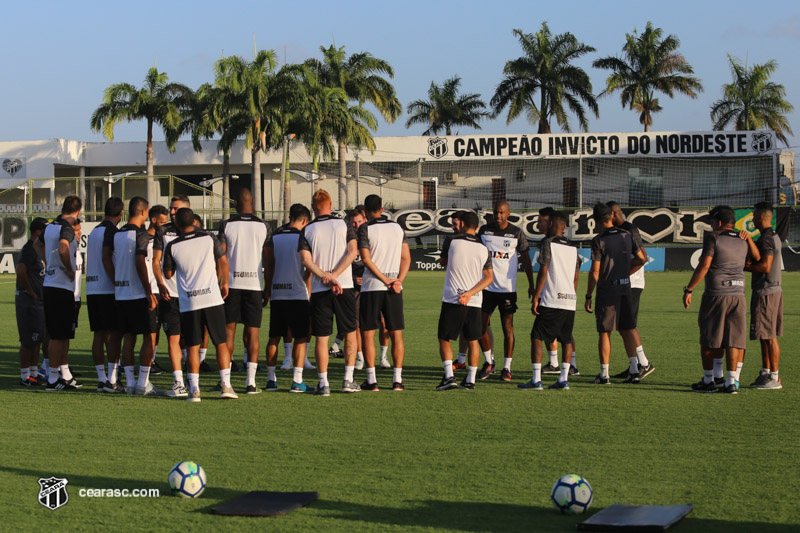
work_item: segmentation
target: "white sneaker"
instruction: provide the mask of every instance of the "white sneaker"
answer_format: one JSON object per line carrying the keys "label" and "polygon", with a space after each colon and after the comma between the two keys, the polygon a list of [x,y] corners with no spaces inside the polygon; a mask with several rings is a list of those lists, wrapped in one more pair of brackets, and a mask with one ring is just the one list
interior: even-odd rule
{"label": "white sneaker", "polygon": [[238,395],[234,392],[233,388],[229,386],[222,385],[221,390],[221,396],[219,396],[223,399],[238,399]]}
{"label": "white sneaker", "polygon": [[308,358],[305,358],[304,361],[304,366],[303,368],[308,370],[312,370],[316,369],[316,366],[315,366],[310,362]]}
{"label": "white sneaker", "polygon": [[188,394],[187,401],[192,402],[200,402],[201,400],[200,393],[199,389],[195,389]]}
{"label": "white sneaker", "polygon": [[357,370],[361,370],[363,369],[365,364],[364,361],[363,357],[361,357],[357,356],[357,359],[355,363],[355,369]]}
{"label": "white sneaker", "polygon": [[280,368],[282,370],[291,370],[293,367],[293,363],[291,359],[287,358],[286,358]]}
{"label": "white sneaker", "polygon": [[145,387],[141,387],[137,385],[135,388],[135,394],[145,396],[159,396],[164,395],[164,391],[155,387],[149,380]]}
{"label": "white sneaker", "polygon": [[186,397],[189,395],[184,385],[177,381],[175,381],[171,389],[165,392],[165,396],[173,398]]}
{"label": "white sneaker", "polygon": [[389,362],[388,357],[384,355],[381,359],[380,364],[381,368],[387,369],[392,367],[391,363]]}

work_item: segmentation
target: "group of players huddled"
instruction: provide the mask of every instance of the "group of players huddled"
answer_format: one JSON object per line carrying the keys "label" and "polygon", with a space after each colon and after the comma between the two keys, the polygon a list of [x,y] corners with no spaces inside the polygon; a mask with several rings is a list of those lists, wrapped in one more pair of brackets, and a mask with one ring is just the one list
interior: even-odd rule
{"label": "group of players huddled", "polygon": [[[74,195],[65,198],[61,214],[51,223],[39,217],[30,223],[31,237],[21,251],[17,269],[16,311],[20,337],[21,385],[44,386],[46,391],[65,391],[83,387],[68,368],[69,345],[76,333],[81,297],[81,269],[86,271],[86,295],[98,392],[157,395],[200,401],[199,372],[209,368],[204,358],[208,341],[215,345],[221,398],[237,399],[230,380],[237,324],[242,324],[247,395],[262,392],[256,385],[262,308],[270,304],[269,339],[266,351],[267,391],[278,390],[276,372],[279,342],[284,338],[284,369],[293,369],[290,392],[329,395],[328,367],[330,355],[344,356],[342,392],[377,391],[375,332],[380,332],[381,366],[393,368],[392,390],[403,391],[403,285],[412,259],[402,226],[383,216],[382,198],[372,194],[343,220],[333,214],[330,195],[321,189],[312,196],[312,213],[302,204],[291,205],[288,223],[274,230],[254,213],[251,191],[242,188],[236,199],[236,214],[221,223],[216,233],[202,230],[186,196],[175,195],[168,209],[136,196],[129,201],[127,223],[119,229],[124,205],[116,196],[105,202],[105,218],[88,236],[85,266],[79,249],[82,201]],[[565,238],[568,216],[551,208],[540,209],[536,230],[545,235],[538,254],[539,274],[534,282],[528,242],[521,229],[509,222],[509,202],[497,201],[490,221],[483,225],[474,211],[458,211],[451,216],[453,233],[445,239],[440,260],[446,269],[438,327],[439,348],[444,374],[436,390],[469,389],[496,372],[490,321],[497,308],[503,332],[502,381],[511,381],[519,261],[526,276],[535,319],[531,335],[532,378],[518,388],[543,391],[542,374],[559,374],[549,388],[569,390],[569,375],[578,375],[573,332],[581,261],[577,248]],[[704,378],[692,386],[693,391],[737,393],[746,340],[745,270],[753,272],[750,337],[761,342],[763,366],[753,388],[780,389],[778,336],[782,335],[781,242],[772,229],[772,206],[757,203],[753,221],[762,234],[757,242],[734,228],[734,211],[723,205],[712,210],[713,229],[705,235],[700,262],[684,292],[684,307],[689,308],[693,290],[705,277],[705,288],[698,318]],[[612,377],[636,384],[655,370],[644,351],[636,325],[647,253],[637,228],[626,220],[618,202],[594,205],[593,216],[598,232],[591,242],[591,261],[584,310],[595,313],[601,370],[592,383],[609,384]],[[160,391],[149,380],[162,328],[175,382],[169,390]],[[620,332],[630,365],[623,373],[609,376],[612,331]],[[303,368],[315,368],[305,359],[311,337],[315,337],[315,357],[319,380],[315,388],[303,382]],[[134,350],[140,336],[139,375],[135,375]],[[328,347],[335,317],[339,335],[332,349]],[[354,371],[366,367],[366,380],[357,385]],[[458,385],[453,371],[466,368],[466,376]],[[460,339],[458,358],[454,361],[451,341]],[[44,365],[38,369],[39,350],[44,351]],[[727,355],[727,376],[723,375],[723,355]],[[562,361],[558,364],[558,343],[562,344]],[[542,365],[545,346],[550,360]],[[481,350],[486,360],[478,370]],[[393,365],[387,359],[389,341]]]}

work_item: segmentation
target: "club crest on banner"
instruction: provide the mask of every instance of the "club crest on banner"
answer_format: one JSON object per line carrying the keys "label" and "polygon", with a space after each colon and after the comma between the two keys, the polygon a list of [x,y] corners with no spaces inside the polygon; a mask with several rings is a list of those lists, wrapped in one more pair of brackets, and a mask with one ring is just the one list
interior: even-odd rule
{"label": "club crest on banner", "polygon": [[766,132],[754,132],[752,135],[752,141],[751,145],[754,150],[759,153],[763,153],[768,151],[772,149],[773,147],[772,133]]}
{"label": "club crest on banner", "polygon": [[66,488],[68,481],[66,478],[59,478],[51,477],[49,478],[41,478],[38,480],[40,487],[38,498],[39,503],[53,511],[64,505],[70,500]]}
{"label": "club crest on banner", "polygon": [[448,149],[447,138],[436,137],[428,140],[428,154],[437,159],[447,155]]}

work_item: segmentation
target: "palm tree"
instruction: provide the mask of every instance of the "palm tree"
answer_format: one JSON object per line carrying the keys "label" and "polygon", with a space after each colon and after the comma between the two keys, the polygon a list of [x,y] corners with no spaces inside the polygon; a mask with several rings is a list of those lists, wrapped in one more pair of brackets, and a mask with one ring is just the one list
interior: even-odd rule
{"label": "palm tree", "polygon": [[653,121],[652,115],[662,110],[658,98],[654,96],[657,90],[673,99],[676,92],[695,98],[703,89],[701,82],[691,74],[695,72],[683,55],[677,53],[680,43],[676,36],[670,35],[662,39],[663,32],[662,28],[653,28],[652,23],[648,21],[645,30],[640,36],[635,30],[633,34],[626,34],[626,42],[622,49],[624,58],[610,56],[595,60],[593,64],[595,68],[612,70],[606,81],[606,88],[601,95],[610,94],[617,90],[621,90],[620,97],[623,108],[627,107],[639,113],[639,122],[644,125],[644,131],[649,132]]}
{"label": "palm tree", "polygon": [[499,114],[508,106],[507,125],[524,113],[531,124],[538,124],[538,133],[551,133],[550,121],[553,117],[564,131],[571,131],[565,106],[577,116],[581,129],[587,132],[588,124],[583,103],[598,117],[598,109],[589,77],[583,69],[571,63],[595,49],[578,41],[572,33],[564,33],[553,36],[546,22],[542,22],[540,31],[535,34],[525,33],[519,29],[513,30],[525,55],[516,59],[507,61],[503,70],[504,77],[497,87],[490,103],[495,113]]}
{"label": "palm tree", "polygon": [[[317,74],[320,83],[326,87],[343,89],[349,101],[357,102],[361,107],[366,103],[372,103],[388,123],[392,123],[402,111],[402,105],[396,95],[394,87],[385,77],[393,78],[394,73],[390,64],[384,60],[377,58],[366,52],[354,53],[348,58],[344,47],[337,48],[332,45],[327,48],[320,46],[323,56],[322,60],[310,59],[305,62],[306,66]],[[365,146],[358,137],[348,137],[349,133],[358,132],[357,128],[343,128],[337,135],[339,170],[340,168],[338,209],[343,209],[348,203],[345,180],[346,168],[346,158],[345,153],[348,145],[356,148]],[[375,127],[369,126],[372,131],[376,130],[377,122],[371,117],[367,122],[375,124]]]}
{"label": "palm tree", "polygon": [[407,129],[415,124],[423,124],[429,126],[422,135],[438,135],[443,129],[446,135],[452,135],[452,127],[464,126],[481,129],[479,121],[492,115],[486,110],[486,105],[480,98],[480,94],[459,94],[459,88],[461,84],[461,78],[457,75],[447,80],[440,86],[432,82],[428,91],[428,100],[415,100],[408,105],[406,111],[410,116],[405,125]]}
{"label": "palm tree", "polygon": [[721,130],[732,123],[736,130],[742,131],[766,128],[773,130],[778,138],[788,147],[789,145],[785,134],[794,135],[786,116],[795,109],[785,98],[786,92],[784,86],[768,80],[778,67],[776,61],[771,60],[763,64],[755,64],[751,67],[743,66],[739,60],[728,55],[733,78],[733,82],[722,86],[723,97],[711,105],[711,116],[714,130]]}
{"label": "palm tree", "polygon": [[145,120],[147,124],[146,164],[147,182],[147,196],[149,201],[155,202],[155,195],[153,177],[153,126],[158,125],[162,127],[168,149],[172,152],[179,137],[183,111],[189,107],[192,91],[183,84],[169,82],[168,74],[158,71],[154,65],[148,72],[140,89],[129,83],[120,83],[109,86],[105,90],[102,103],[92,114],[90,121],[91,129],[102,133],[109,141],[113,141],[115,124],[122,121],[129,122],[137,120]]}

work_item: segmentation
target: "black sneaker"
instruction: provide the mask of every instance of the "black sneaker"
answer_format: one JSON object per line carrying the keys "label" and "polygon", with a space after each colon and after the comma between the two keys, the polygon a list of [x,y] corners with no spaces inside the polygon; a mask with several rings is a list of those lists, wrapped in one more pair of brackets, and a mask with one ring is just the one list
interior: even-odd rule
{"label": "black sneaker", "polygon": [[610,378],[602,377],[602,374],[598,374],[595,378],[592,383],[595,384],[607,385],[611,383]]}
{"label": "black sneaker", "polygon": [[332,358],[344,358],[344,354],[343,350],[339,349],[335,349],[332,345],[329,349],[329,357]]}
{"label": "black sneaker", "polygon": [[24,379],[20,378],[20,385],[24,386],[25,387],[29,387],[38,386],[38,383],[35,378],[31,378],[29,377]]}
{"label": "black sneaker", "polygon": [[361,385],[361,390],[364,391],[371,391],[376,392],[380,390],[377,382],[373,383],[369,383],[365,380]]}
{"label": "black sneaker", "polygon": [[73,377],[69,380],[65,380],[66,383],[70,386],[76,389],[78,388],[82,388],[83,387],[83,383],[82,382],[75,379],[74,374]]}
{"label": "black sneaker", "polygon": [[453,389],[458,387],[455,381],[454,377],[449,378],[443,377],[440,383],[436,388],[437,391],[443,391]]}
{"label": "black sneaker", "polygon": [[612,377],[616,379],[627,379],[629,375],[629,369],[625,369],[624,371],[614,375],[610,377]]}
{"label": "black sneaker", "polygon": [[542,374],[560,374],[561,370],[558,366],[551,365],[550,363],[547,364],[542,366],[541,371]]}
{"label": "black sneaker", "polygon": [[[46,388],[46,392],[59,392],[69,390],[75,390],[78,388],[66,381],[62,378],[60,378],[54,383],[48,383]],[[75,381],[73,377],[73,379],[69,381]]]}
{"label": "black sneaker", "polygon": [[242,371],[241,367],[237,364],[235,360],[232,359],[231,362],[230,371],[233,372],[238,372]]}
{"label": "black sneaker", "polygon": [[210,366],[206,360],[204,360],[200,363],[199,367],[199,371],[202,373],[206,373],[213,372],[212,368]]}
{"label": "black sneaker", "polygon": [[125,387],[118,381],[116,383],[106,382],[103,389],[103,393],[118,394],[124,394],[126,391]]}
{"label": "black sneaker", "polygon": [[647,366],[642,365],[638,365],[640,378],[642,380],[649,375],[652,374],[655,369],[652,363],[648,362]]}
{"label": "black sneaker", "polygon": [[99,392],[104,392],[107,382],[101,382],[99,381],[97,385],[97,387],[96,391]]}
{"label": "black sneaker", "polygon": [[485,362],[482,367],[478,374],[478,378],[484,380],[488,378],[490,374],[496,373],[496,367],[494,363],[490,364]]}
{"label": "black sneaker", "polygon": [[401,382],[393,382],[392,389],[394,391],[401,391],[405,390],[404,384]]}
{"label": "black sneaker", "polygon": [[465,377],[465,379],[460,383],[459,388],[469,390],[474,390],[475,388],[475,383],[467,382]]}
{"label": "black sneaker", "polygon": [[636,373],[637,374],[630,374],[630,372],[628,377],[624,382],[624,383],[633,384],[637,384],[641,382],[641,379],[640,374]]}
{"label": "black sneaker", "polygon": [[691,385],[691,389],[696,392],[707,393],[713,393],[717,392],[717,386],[714,381],[707,383],[704,382],[704,379],[701,379],[700,381]]}
{"label": "black sneaker", "polygon": [[724,387],[725,385],[725,381],[726,381],[724,377],[719,377],[721,378],[713,378],[713,381],[715,385],[719,388]]}
{"label": "black sneaker", "polygon": [[581,375],[577,367],[573,365],[570,365],[569,374],[569,376],[579,376]]}
{"label": "black sneaker", "polygon": [[256,387],[257,386],[252,385],[248,385],[246,388],[246,394],[250,395],[254,395],[263,392]]}
{"label": "black sneaker", "polygon": [[720,391],[721,392],[727,394],[738,394],[738,389],[736,385],[735,384],[731,384],[731,385],[724,386]]}
{"label": "black sneaker", "polygon": [[154,359],[151,366],[150,371],[150,375],[160,375],[165,373],[165,370],[159,365],[155,359]]}
{"label": "black sneaker", "polygon": [[508,382],[512,381],[512,375],[511,370],[503,368],[501,372],[501,380]]}

